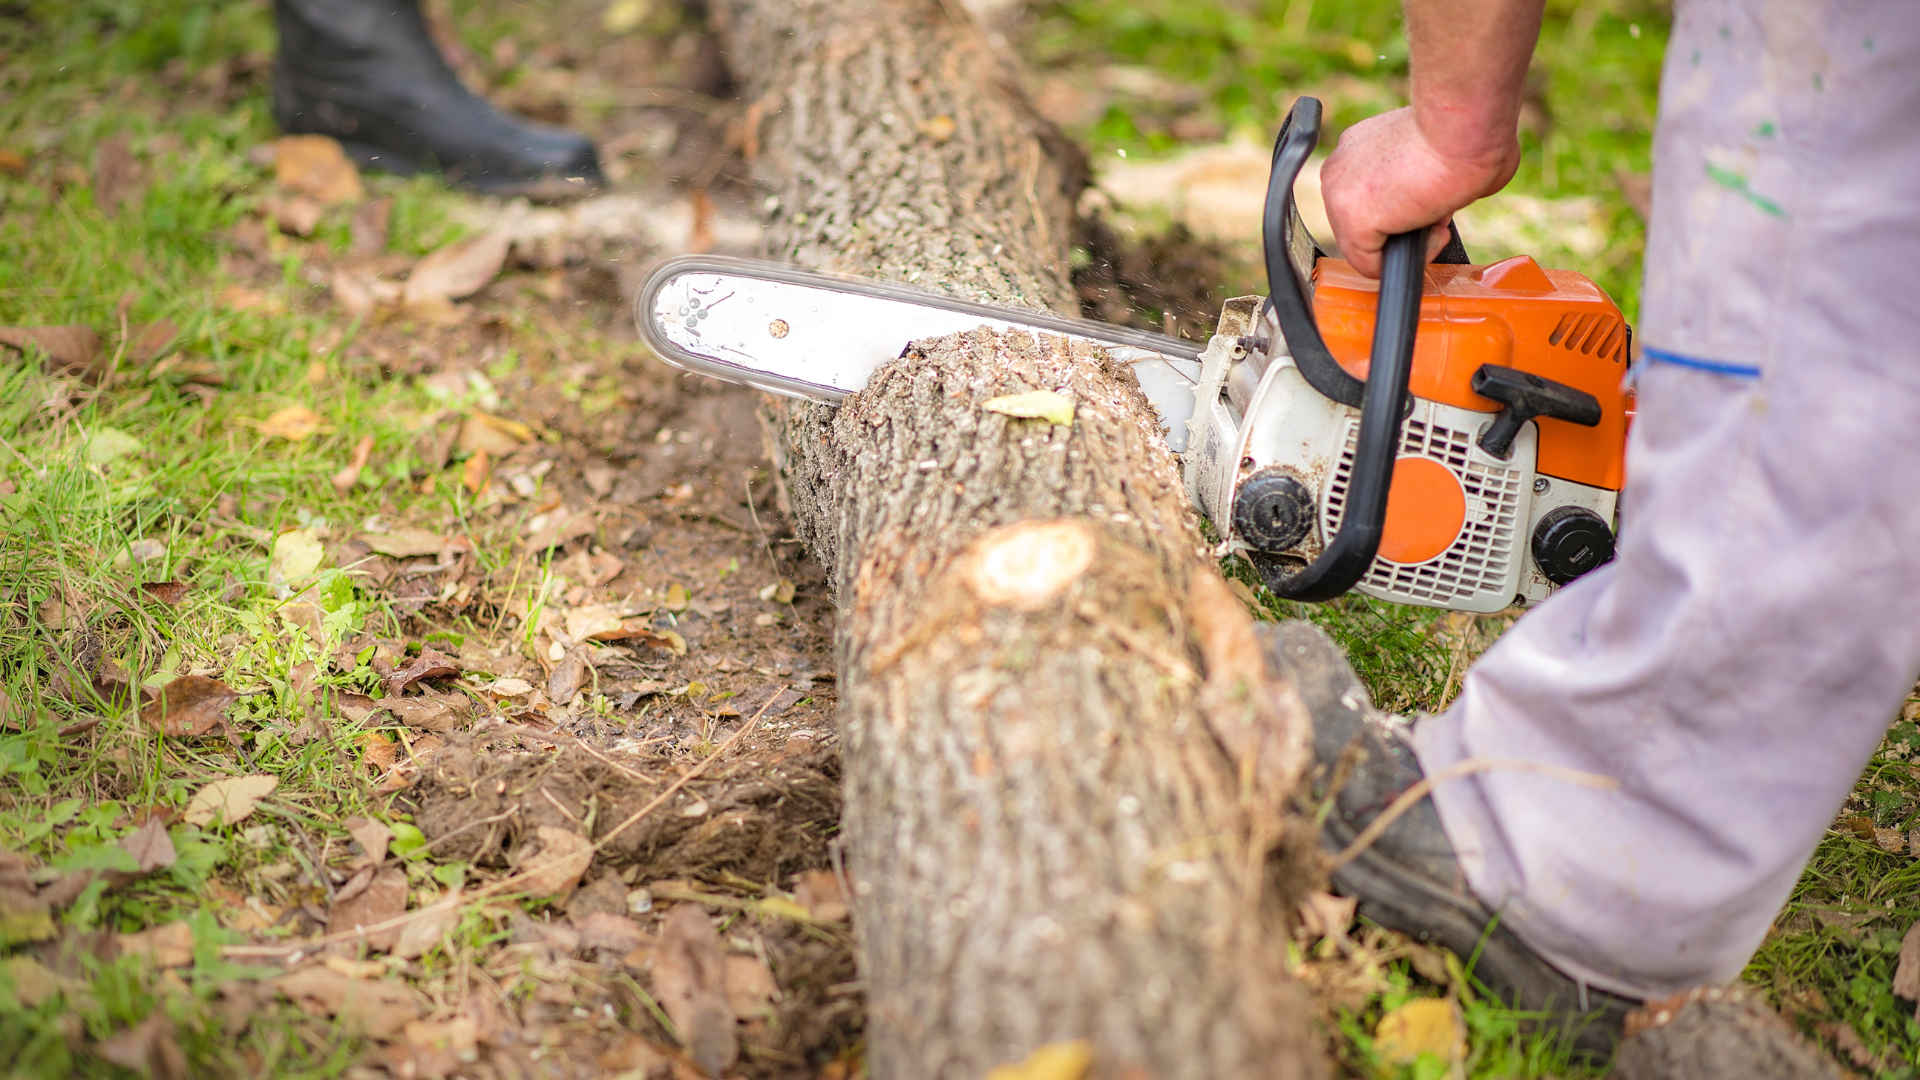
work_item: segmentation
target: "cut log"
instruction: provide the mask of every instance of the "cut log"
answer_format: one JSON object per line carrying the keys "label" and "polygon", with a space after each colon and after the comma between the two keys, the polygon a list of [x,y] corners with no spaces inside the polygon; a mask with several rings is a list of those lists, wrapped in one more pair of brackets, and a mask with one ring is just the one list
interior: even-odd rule
{"label": "cut log", "polygon": [[[1305,991],[1286,973],[1287,916],[1317,866],[1311,834],[1287,815],[1288,797],[1306,758],[1307,718],[1296,696],[1264,674],[1249,617],[1212,567],[1154,413],[1128,368],[1083,345],[984,330],[918,343],[839,408],[772,402],[769,427],[793,522],[836,586],[847,805],[844,821],[869,1003],[868,1066],[876,1078],[974,1078],[1054,1042],[1090,1043],[1096,1075],[1211,1078],[1324,1076]],[[898,280],[972,299],[1073,313],[1066,246],[1078,158],[1028,105],[1009,66],[967,22],[960,6],[924,0],[724,0],[715,13],[748,101],[743,138],[770,198],[769,254],[801,265]],[[1074,401],[1072,424],[1008,417],[981,407],[989,398],[1050,389]]]}

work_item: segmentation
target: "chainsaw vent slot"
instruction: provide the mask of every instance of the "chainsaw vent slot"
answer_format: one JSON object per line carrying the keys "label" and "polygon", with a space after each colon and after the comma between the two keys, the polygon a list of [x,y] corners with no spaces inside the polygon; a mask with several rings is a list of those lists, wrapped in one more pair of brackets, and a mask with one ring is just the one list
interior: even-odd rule
{"label": "chainsaw vent slot", "polygon": [[1550,345],[1561,346],[1571,351],[1576,349],[1584,354],[1594,354],[1597,348],[1600,357],[1607,358],[1620,348],[1622,323],[1604,314],[1594,313],[1578,314],[1569,312],[1562,316],[1547,339]]}
{"label": "chainsaw vent slot", "polygon": [[[1469,454],[1474,432],[1410,417],[1404,427],[1399,455],[1424,457],[1443,465],[1460,480],[1467,500],[1466,519],[1459,535],[1441,555],[1420,564],[1402,565],[1377,557],[1360,584],[1376,595],[1399,602],[1450,606],[1481,594],[1497,594],[1505,600],[1522,528],[1524,474],[1521,469],[1484,464]],[[1345,420],[1343,449],[1323,504],[1323,536],[1336,535],[1346,502],[1358,441],[1358,416]]]}

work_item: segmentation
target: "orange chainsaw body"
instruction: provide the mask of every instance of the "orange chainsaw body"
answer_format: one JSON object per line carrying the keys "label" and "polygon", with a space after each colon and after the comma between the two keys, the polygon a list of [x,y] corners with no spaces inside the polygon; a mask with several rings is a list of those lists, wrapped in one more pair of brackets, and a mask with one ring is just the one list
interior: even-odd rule
{"label": "orange chainsaw body", "polygon": [[[1624,483],[1624,453],[1630,406],[1624,380],[1628,359],[1628,328],[1620,311],[1601,289],[1579,273],[1541,268],[1524,254],[1489,266],[1431,264],[1427,270],[1409,388],[1414,396],[1465,409],[1495,414],[1501,406],[1469,389],[1472,375],[1483,364],[1510,367],[1562,383],[1593,395],[1603,407],[1600,425],[1591,428],[1552,418],[1538,418],[1537,473],[1614,491]],[[1360,274],[1342,259],[1322,257],[1315,264],[1314,318],[1331,354],[1353,377],[1367,378],[1379,283]]]}

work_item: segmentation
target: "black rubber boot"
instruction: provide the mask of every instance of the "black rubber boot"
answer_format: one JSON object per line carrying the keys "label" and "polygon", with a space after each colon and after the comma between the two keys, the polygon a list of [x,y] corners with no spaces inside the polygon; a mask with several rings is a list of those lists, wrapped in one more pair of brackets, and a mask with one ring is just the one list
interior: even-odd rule
{"label": "black rubber boot", "polygon": [[593,144],[580,135],[505,115],[461,85],[434,45],[415,0],[275,0],[280,46],[273,84],[273,115],[283,131],[290,134],[316,133],[335,137],[360,164],[404,175],[423,170],[440,170],[450,182],[483,192],[552,198],[585,193],[603,181]]}
{"label": "black rubber boot", "polygon": [[[1421,799],[1353,860],[1333,871],[1334,890],[1357,899],[1359,911],[1377,924],[1444,947],[1472,965],[1472,975],[1515,1009],[1540,1014],[1542,1021],[1562,1029],[1579,1055],[1609,1058],[1620,1038],[1625,1015],[1640,1002],[1579,984],[1533,952],[1470,892],[1430,797]],[[1318,627],[1300,620],[1260,628],[1270,667],[1291,680],[1311,713],[1314,725],[1314,796],[1320,801],[1336,783],[1334,803],[1322,829],[1322,845],[1330,854],[1345,850],[1373,819],[1424,776],[1410,745],[1410,726],[1379,712],[1338,647]]]}

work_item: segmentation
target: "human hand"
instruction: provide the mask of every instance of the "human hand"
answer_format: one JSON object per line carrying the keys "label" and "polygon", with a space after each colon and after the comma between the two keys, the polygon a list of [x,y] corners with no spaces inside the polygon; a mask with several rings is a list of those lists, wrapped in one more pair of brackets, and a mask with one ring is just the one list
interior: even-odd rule
{"label": "human hand", "polygon": [[[1501,146],[1468,154],[1451,154],[1428,138],[1411,106],[1370,118],[1346,130],[1321,171],[1322,193],[1328,218],[1343,257],[1365,276],[1379,277],[1382,248],[1389,235],[1430,226],[1445,226],[1456,210],[1505,186],[1518,166],[1520,150],[1516,132]],[[1429,230],[1427,261],[1439,253],[1449,235],[1442,227]]]}

